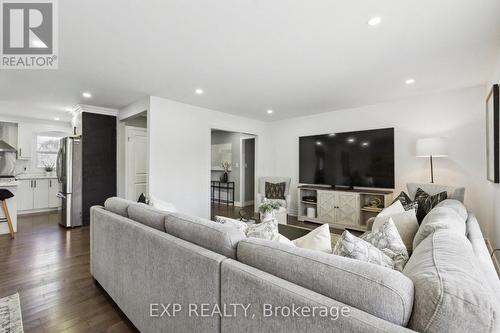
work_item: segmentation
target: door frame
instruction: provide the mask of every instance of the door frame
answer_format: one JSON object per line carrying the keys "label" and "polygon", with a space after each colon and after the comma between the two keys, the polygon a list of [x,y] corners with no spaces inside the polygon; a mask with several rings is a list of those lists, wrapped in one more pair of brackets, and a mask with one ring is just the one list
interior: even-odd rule
{"label": "door frame", "polygon": [[[245,196],[245,185],[246,181],[245,176],[245,168],[246,170],[245,164],[244,145],[244,141],[247,140],[254,139],[254,181],[256,178],[256,162],[255,164],[256,156],[256,148],[255,141],[256,137],[252,136],[246,137],[240,137],[240,157],[239,155],[240,163],[240,201],[241,207],[245,207],[247,201],[255,202],[255,198],[251,200],[247,200]],[[254,182],[254,197],[255,197],[255,181]]]}
{"label": "door frame", "polygon": [[[133,175],[129,175],[133,169],[131,165],[132,159],[128,158],[131,154],[131,149],[132,149],[130,144],[129,135],[131,131],[139,131],[144,132],[147,139],[149,142],[148,132],[147,128],[132,126],[125,126],[125,132],[124,130],[125,138],[125,165],[124,174],[125,178],[124,185],[124,194],[127,199],[131,197],[131,185],[132,187],[131,180]],[[150,174],[146,173],[146,195],[148,195],[149,187],[149,183],[148,179]],[[148,172],[149,168],[147,165],[146,169]],[[146,163],[148,164],[149,160],[147,159]],[[138,199],[136,197],[134,201]]]}

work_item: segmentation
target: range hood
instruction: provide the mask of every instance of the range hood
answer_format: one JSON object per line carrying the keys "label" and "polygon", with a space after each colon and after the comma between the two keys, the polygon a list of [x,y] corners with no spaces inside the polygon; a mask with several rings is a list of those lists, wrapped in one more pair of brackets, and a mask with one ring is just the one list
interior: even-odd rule
{"label": "range hood", "polygon": [[0,140],[0,152],[17,152],[17,150],[13,147],[7,143],[3,140]]}

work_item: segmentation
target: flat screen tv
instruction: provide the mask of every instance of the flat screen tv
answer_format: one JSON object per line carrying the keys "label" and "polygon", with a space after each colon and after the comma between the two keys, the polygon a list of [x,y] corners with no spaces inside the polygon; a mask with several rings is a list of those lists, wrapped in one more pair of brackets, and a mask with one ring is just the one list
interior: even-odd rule
{"label": "flat screen tv", "polygon": [[325,185],[355,187],[394,188],[394,128],[381,129],[308,136],[299,137],[299,183],[306,184]]}

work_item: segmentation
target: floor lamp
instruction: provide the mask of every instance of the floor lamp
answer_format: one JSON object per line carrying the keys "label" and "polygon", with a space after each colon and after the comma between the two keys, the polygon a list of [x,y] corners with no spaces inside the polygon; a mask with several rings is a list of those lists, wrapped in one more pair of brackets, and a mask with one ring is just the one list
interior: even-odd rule
{"label": "floor lamp", "polygon": [[416,157],[423,157],[430,158],[431,179],[431,183],[434,183],[433,166],[433,158],[440,157],[448,157],[446,143],[444,139],[436,137],[432,138],[425,138],[417,140],[416,147]]}

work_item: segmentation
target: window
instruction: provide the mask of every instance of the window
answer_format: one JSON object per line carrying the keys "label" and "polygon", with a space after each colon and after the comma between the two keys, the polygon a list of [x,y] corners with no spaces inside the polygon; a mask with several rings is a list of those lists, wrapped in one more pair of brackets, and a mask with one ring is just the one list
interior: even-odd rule
{"label": "window", "polygon": [[52,166],[54,169],[56,166],[56,160],[60,145],[60,137],[51,136],[43,135],[38,135],[36,138],[36,149],[37,167],[42,168]]}

